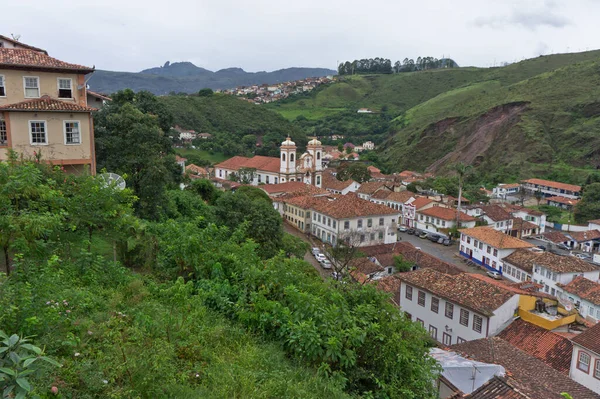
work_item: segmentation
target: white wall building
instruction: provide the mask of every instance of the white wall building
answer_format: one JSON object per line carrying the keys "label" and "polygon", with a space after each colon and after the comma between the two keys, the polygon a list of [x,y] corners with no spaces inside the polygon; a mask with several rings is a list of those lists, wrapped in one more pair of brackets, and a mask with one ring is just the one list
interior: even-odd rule
{"label": "white wall building", "polygon": [[581,276],[596,283],[600,277],[600,269],[589,263],[571,256],[565,256],[555,255],[548,252],[544,252],[534,260],[533,276],[532,278],[534,282],[544,285],[543,291],[552,295],[555,295],[559,289],[558,285],[565,285],[571,283],[576,277]]}
{"label": "white wall building", "polygon": [[512,196],[516,195],[519,191],[521,186],[519,183],[512,183],[510,184],[498,184],[498,186],[494,187],[492,191],[493,197],[506,199],[508,196]]}
{"label": "white wall building", "polygon": [[445,274],[433,269],[428,268],[401,274],[397,277],[401,280],[400,293],[400,307],[412,320],[418,322],[429,331],[432,338],[445,345],[450,345],[492,336],[497,334],[512,321],[519,302],[519,294],[507,290],[482,280],[472,277],[465,273],[454,275]]}
{"label": "white wall building", "polygon": [[532,194],[539,192],[547,197],[556,196],[560,196],[572,199],[577,199],[581,197],[581,186],[568,184],[552,181],[540,179],[530,179],[522,181],[522,188]]}
{"label": "white wall building", "polygon": [[[441,231],[450,229],[456,226],[457,215],[458,211],[454,209],[435,206],[417,211],[416,224],[417,229],[436,233]],[[461,211],[459,217],[460,227],[467,228],[475,227],[477,219],[462,212]]]}
{"label": "white wall building", "polygon": [[489,227],[475,227],[462,230],[460,244],[460,255],[471,260],[476,263],[483,266],[489,270],[503,273],[503,264],[502,259],[513,253],[516,249],[534,247],[532,244],[508,235]]}
{"label": "white wall building", "polygon": [[557,284],[560,298],[562,299],[566,298],[577,308],[580,315],[593,323],[598,323],[600,320],[600,283],[592,281],[582,276],[578,276],[572,281],[565,285],[561,284]]}
{"label": "white wall building", "polygon": [[600,395],[600,322],[592,327],[572,339],[573,343],[573,352],[570,373],[570,378]]}
{"label": "white wall building", "polygon": [[360,199],[353,193],[335,198],[328,198],[312,205],[311,210],[312,218],[311,233],[322,241],[334,245],[340,240],[350,240],[352,245],[364,246],[393,243],[397,241],[397,223],[400,217],[400,213],[386,206]]}

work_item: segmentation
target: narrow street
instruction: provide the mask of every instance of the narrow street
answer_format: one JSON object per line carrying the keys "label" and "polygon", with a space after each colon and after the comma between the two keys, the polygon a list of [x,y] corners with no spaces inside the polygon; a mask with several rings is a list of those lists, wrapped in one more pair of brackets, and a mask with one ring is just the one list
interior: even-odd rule
{"label": "narrow street", "polygon": [[[311,247],[317,247],[322,248],[322,243],[318,242],[311,237],[301,232],[289,224],[284,220],[283,224],[285,232],[293,235],[299,238],[308,243]],[[332,270],[327,270],[322,268],[319,263],[312,254],[310,249],[304,254],[304,260],[311,264],[319,273],[322,277],[324,279],[331,276]]]}

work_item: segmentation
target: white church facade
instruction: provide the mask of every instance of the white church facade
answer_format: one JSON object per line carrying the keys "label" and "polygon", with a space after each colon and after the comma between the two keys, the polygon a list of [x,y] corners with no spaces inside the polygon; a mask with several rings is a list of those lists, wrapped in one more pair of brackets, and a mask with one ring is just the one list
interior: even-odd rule
{"label": "white church facade", "polygon": [[297,158],[297,146],[289,137],[280,145],[280,158],[261,156],[247,157],[237,156],[215,165],[215,177],[220,179],[233,180],[243,183],[255,185],[264,184],[276,184],[294,181],[300,181],[320,188],[322,184],[323,158],[323,147],[320,141],[314,138],[308,142],[306,152]]}

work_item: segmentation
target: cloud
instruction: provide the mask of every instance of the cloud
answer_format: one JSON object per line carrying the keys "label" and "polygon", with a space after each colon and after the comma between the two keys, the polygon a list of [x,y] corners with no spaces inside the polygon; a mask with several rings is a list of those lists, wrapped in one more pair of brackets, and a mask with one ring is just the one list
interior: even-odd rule
{"label": "cloud", "polygon": [[535,11],[529,11],[517,10],[513,11],[511,15],[504,16],[482,17],[475,19],[474,24],[479,27],[490,27],[496,29],[503,28],[510,25],[517,25],[531,30],[535,30],[539,27],[545,26],[555,28],[563,28],[571,24],[568,19],[551,11],[550,8],[554,8],[554,3],[550,2],[546,2],[546,9]]}

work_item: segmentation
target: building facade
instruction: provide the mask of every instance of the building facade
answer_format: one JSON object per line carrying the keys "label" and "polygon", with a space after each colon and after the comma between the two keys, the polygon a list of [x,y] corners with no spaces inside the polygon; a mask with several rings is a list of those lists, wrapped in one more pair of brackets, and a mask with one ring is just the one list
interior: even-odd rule
{"label": "building facade", "polygon": [[573,350],[572,361],[570,371],[570,378],[600,395],[600,324],[595,325],[577,336],[573,340]]}
{"label": "building facade", "polygon": [[93,68],[69,63],[50,57],[45,50],[26,45],[0,35],[0,160],[8,159],[9,150],[13,150],[24,157],[30,159],[36,158],[49,163],[63,166],[67,172],[80,173],[89,168],[91,173],[95,173],[95,156],[92,113],[95,109],[88,106],[85,79],[85,75],[94,72]]}
{"label": "building facade", "polygon": [[545,197],[559,196],[573,199],[577,199],[581,197],[581,186],[575,185],[540,179],[530,179],[522,181],[522,188],[533,195],[537,192],[541,193]]}

